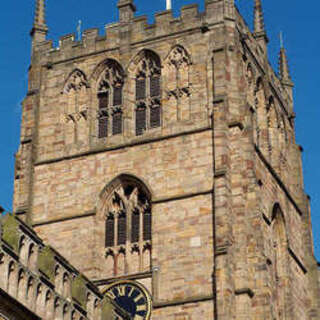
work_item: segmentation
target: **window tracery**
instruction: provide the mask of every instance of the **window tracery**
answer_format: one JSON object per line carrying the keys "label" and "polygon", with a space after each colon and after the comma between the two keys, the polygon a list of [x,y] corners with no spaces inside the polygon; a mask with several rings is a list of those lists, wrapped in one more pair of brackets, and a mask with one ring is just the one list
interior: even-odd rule
{"label": "window tracery", "polygon": [[274,265],[274,269],[275,293],[276,297],[275,301],[277,302],[276,309],[277,314],[279,319],[286,319],[286,290],[287,286],[286,275],[288,274],[288,270],[286,270],[287,264],[287,239],[285,223],[283,215],[279,205],[275,205],[273,211],[273,222],[272,229],[273,233]]}
{"label": "window tracery", "polygon": [[168,75],[167,84],[167,94],[169,101],[169,106],[170,110],[167,110],[167,122],[170,122],[178,120],[188,120],[190,117],[190,97],[192,89],[191,83],[189,78],[190,68],[192,63],[189,55],[183,47],[178,45],[173,48],[170,52],[166,60],[167,71]]}
{"label": "window tracery", "polygon": [[159,127],[161,126],[161,65],[160,58],[154,53],[145,49],[141,54],[141,58],[136,68],[135,89],[136,111],[136,135],[142,135],[146,130]]}
{"label": "window tracery", "polygon": [[[106,256],[108,264],[107,269],[113,271],[114,275],[120,275],[124,273],[136,273],[140,272],[144,269],[150,268],[151,260],[151,227],[152,213],[150,199],[146,192],[132,180],[123,179],[116,188],[112,190],[108,197],[104,206],[105,226],[105,238]],[[109,265],[112,263],[115,264],[113,268]],[[149,256],[146,259],[145,255]],[[148,252],[144,249],[147,248]]]}
{"label": "window tracery", "polygon": [[98,138],[105,138],[111,135],[115,135],[122,134],[123,130],[123,96],[124,74],[122,67],[117,62],[109,59],[105,64],[105,68],[98,83]]}
{"label": "window tracery", "polygon": [[77,143],[84,143],[88,136],[88,125],[87,121],[88,115],[88,91],[89,85],[86,76],[81,70],[77,69],[72,72],[67,81],[63,92],[66,102],[64,117],[65,129],[65,141],[66,145],[71,145]]}

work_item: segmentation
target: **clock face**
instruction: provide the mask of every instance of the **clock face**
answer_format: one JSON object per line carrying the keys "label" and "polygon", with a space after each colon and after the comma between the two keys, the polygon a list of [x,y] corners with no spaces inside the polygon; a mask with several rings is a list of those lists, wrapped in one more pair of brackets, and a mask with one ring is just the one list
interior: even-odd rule
{"label": "clock face", "polygon": [[123,281],[112,284],[105,290],[105,295],[111,299],[120,307],[131,315],[133,320],[147,320],[150,318],[151,308],[151,299],[146,289],[141,285],[135,282],[131,281]]}

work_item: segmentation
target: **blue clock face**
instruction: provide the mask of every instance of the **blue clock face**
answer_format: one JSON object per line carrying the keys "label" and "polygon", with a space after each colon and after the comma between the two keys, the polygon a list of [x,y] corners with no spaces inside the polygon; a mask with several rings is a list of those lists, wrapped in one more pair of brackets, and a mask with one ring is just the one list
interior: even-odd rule
{"label": "blue clock face", "polygon": [[137,284],[133,282],[119,282],[112,285],[106,290],[105,294],[111,299],[120,307],[131,315],[133,320],[142,320],[149,319],[150,315],[151,307],[151,301],[146,290],[142,286]]}

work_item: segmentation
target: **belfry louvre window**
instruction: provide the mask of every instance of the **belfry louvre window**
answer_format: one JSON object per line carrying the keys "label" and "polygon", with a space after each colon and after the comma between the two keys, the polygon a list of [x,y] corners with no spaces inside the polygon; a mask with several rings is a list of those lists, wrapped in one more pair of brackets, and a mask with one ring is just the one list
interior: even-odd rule
{"label": "belfry louvre window", "polygon": [[137,107],[136,114],[136,135],[142,135],[146,129],[146,107],[143,105],[141,105]]}
{"label": "belfry louvre window", "polygon": [[126,243],[127,235],[126,237],[127,227],[127,223],[126,214],[125,212],[121,212],[118,219],[118,245],[123,245]]}
{"label": "belfry louvre window", "polygon": [[135,209],[132,216],[131,234],[131,242],[137,242],[139,241],[140,219],[140,213],[138,209]]}
{"label": "belfry louvre window", "polygon": [[102,138],[107,137],[108,133],[108,116],[109,96],[109,92],[103,92],[98,95],[99,105],[99,109],[98,113],[99,119],[99,130],[98,134],[99,138]]}
{"label": "belfry louvre window", "polygon": [[98,138],[105,138],[111,135],[115,135],[122,134],[123,130],[122,119],[123,91],[124,79],[124,73],[122,67],[116,61],[108,59],[105,63],[105,69],[102,73],[98,85],[98,98],[99,102],[98,115]]}
{"label": "belfry louvre window", "polygon": [[109,215],[107,218],[106,223],[106,242],[105,240],[106,247],[109,247],[114,246],[115,236],[114,230],[115,226],[115,222],[114,217],[113,215]]}
{"label": "belfry louvre window", "polygon": [[146,242],[146,240],[151,240],[151,225],[152,221],[151,214],[151,210],[148,210],[144,213],[143,218],[143,238]]}
{"label": "belfry louvre window", "polygon": [[[136,81],[136,135],[142,135],[146,130],[159,127],[161,126],[161,65],[160,58],[153,52],[146,50],[141,54],[141,59],[137,66]],[[145,107],[145,111],[141,107],[142,103]]]}
{"label": "belfry louvre window", "polygon": [[141,77],[136,79],[136,100],[146,99],[146,81],[145,77]]}
{"label": "belfry louvre window", "polygon": [[160,101],[159,103],[155,102],[150,109],[150,127],[153,128],[159,127],[161,122],[161,112]]}
{"label": "belfry louvre window", "polygon": [[140,243],[144,241],[151,241],[151,226],[152,218],[150,200],[146,193],[141,188],[136,186],[130,181],[130,183],[125,184],[115,191],[110,195],[107,207],[105,226],[106,226],[105,239],[105,244],[107,248],[125,245],[128,241],[132,243]]}
{"label": "belfry louvre window", "polygon": [[160,76],[158,75],[154,75],[150,77],[150,97],[156,97],[160,96]]}
{"label": "belfry louvre window", "polygon": [[122,113],[119,109],[118,111],[115,111],[112,116],[112,133],[113,135],[117,135],[122,133]]}
{"label": "belfry louvre window", "polygon": [[120,106],[122,103],[122,87],[116,87],[114,88],[113,101],[113,106]]}

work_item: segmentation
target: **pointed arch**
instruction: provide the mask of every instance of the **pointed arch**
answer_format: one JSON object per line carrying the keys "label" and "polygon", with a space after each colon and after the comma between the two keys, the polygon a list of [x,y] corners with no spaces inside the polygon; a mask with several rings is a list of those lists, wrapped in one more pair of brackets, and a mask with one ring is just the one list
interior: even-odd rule
{"label": "pointed arch", "polygon": [[90,87],[85,73],[77,68],[70,73],[65,82],[62,92],[61,103],[64,108],[64,114],[62,118],[64,125],[64,138],[65,146],[69,148],[78,142],[82,144],[88,139],[88,129],[87,116],[89,108],[89,93],[88,88]]}
{"label": "pointed arch", "polygon": [[189,65],[188,66],[192,64],[192,61],[191,56],[185,47],[179,44],[172,46],[166,58],[165,59],[166,63],[172,64],[173,65],[177,68],[179,68],[185,65]]}
{"label": "pointed arch", "polygon": [[95,83],[95,88],[97,91],[97,86],[100,78],[102,77],[103,73],[107,70],[112,70],[114,69],[116,73],[114,74],[119,75],[124,79],[126,76],[126,74],[123,67],[122,66],[116,59],[112,58],[107,58],[98,63],[98,64],[94,69],[90,77],[90,82]]}
{"label": "pointed arch", "polygon": [[134,82],[133,88],[134,87],[135,94],[135,132],[136,136],[143,135],[148,130],[160,127],[162,122],[162,116],[161,99],[162,95],[161,82],[161,59],[154,51],[147,49],[143,49],[135,56],[129,65],[130,80]]}
{"label": "pointed arch", "polygon": [[169,101],[168,102],[168,107],[164,109],[166,123],[169,123],[182,120],[190,120],[191,109],[190,98],[192,91],[190,78],[191,64],[192,66],[191,56],[182,45],[174,45],[165,60],[165,70],[166,68],[165,76],[166,90]]}
{"label": "pointed arch", "polygon": [[276,304],[276,309],[279,319],[286,319],[286,294],[288,271],[287,269],[288,265],[288,239],[286,230],[286,226],[285,217],[281,208],[278,203],[274,205],[272,216],[272,231],[273,241],[274,271],[275,291],[277,306]]}
{"label": "pointed arch", "polygon": [[[127,174],[121,174],[110,182],[103,190],[99,196],[98,215],[106,220],[105,237],[106,258],[108,265],[108,276],[113,276],[114,274],[121,275],[126,271],[125,266],[130,265],[133,263],[140,268],[140,263],[141,255],[137,255],[137,251],[141,253],[143,251],[143,247],[147,244],[151,247],[152,210],[151,205],[151,200],[152,194],[150,190],[142,180]],[[115,260],[115,268],[112,270],[113,260]],[[117,251],[120,254],[112,254]],[[129,247],[132,250],[125,250]],[[151,266],[151,259],[148,265]]]}
{"label": "pointed arch", "polygon": [[77,91],[81,90],[81,88],[89,88],[89,83],[86,75],[81,69],[77,68],[76,68],[69,74],[64,83],[62,93],[68,93],[72,90]]}
{"label": "pointed arch", "polygon": [[99,195],[99,201],[104,200],[108,194],[117,188],[117,187],[123,183],[131,183],[136,185],[143,190],[143,191],[151,201],[154,193],[149,183],[142,178],[138,177],[133,174],[129,173],[122,173],[117,176],[108,183],[102,190]]}
{"label": "pointed arch", "polygon": [[121,135],[123,132],[123,90],[125,79],[125,73],[123,68],[120,63],[113,59],[108,59],[104,60],[97,66],[92,75],[92,78],[95,83],[95,91],[97,99],[97,115],[98,113],[97,134],[98,138],[106,138],[112,135]]}
{"label": "pointed arch", "polygon": [[156,51],[150,49],[144,48],[145,49],[141,49],[131,60],[128,65],[128,73],[133,74],[137,73],[136,72],[136,70],[140,63],[145,59],[147,59],[155,62],[156,66],[154,67],[162,69],[161,60],[161,59],[159,55]]}

